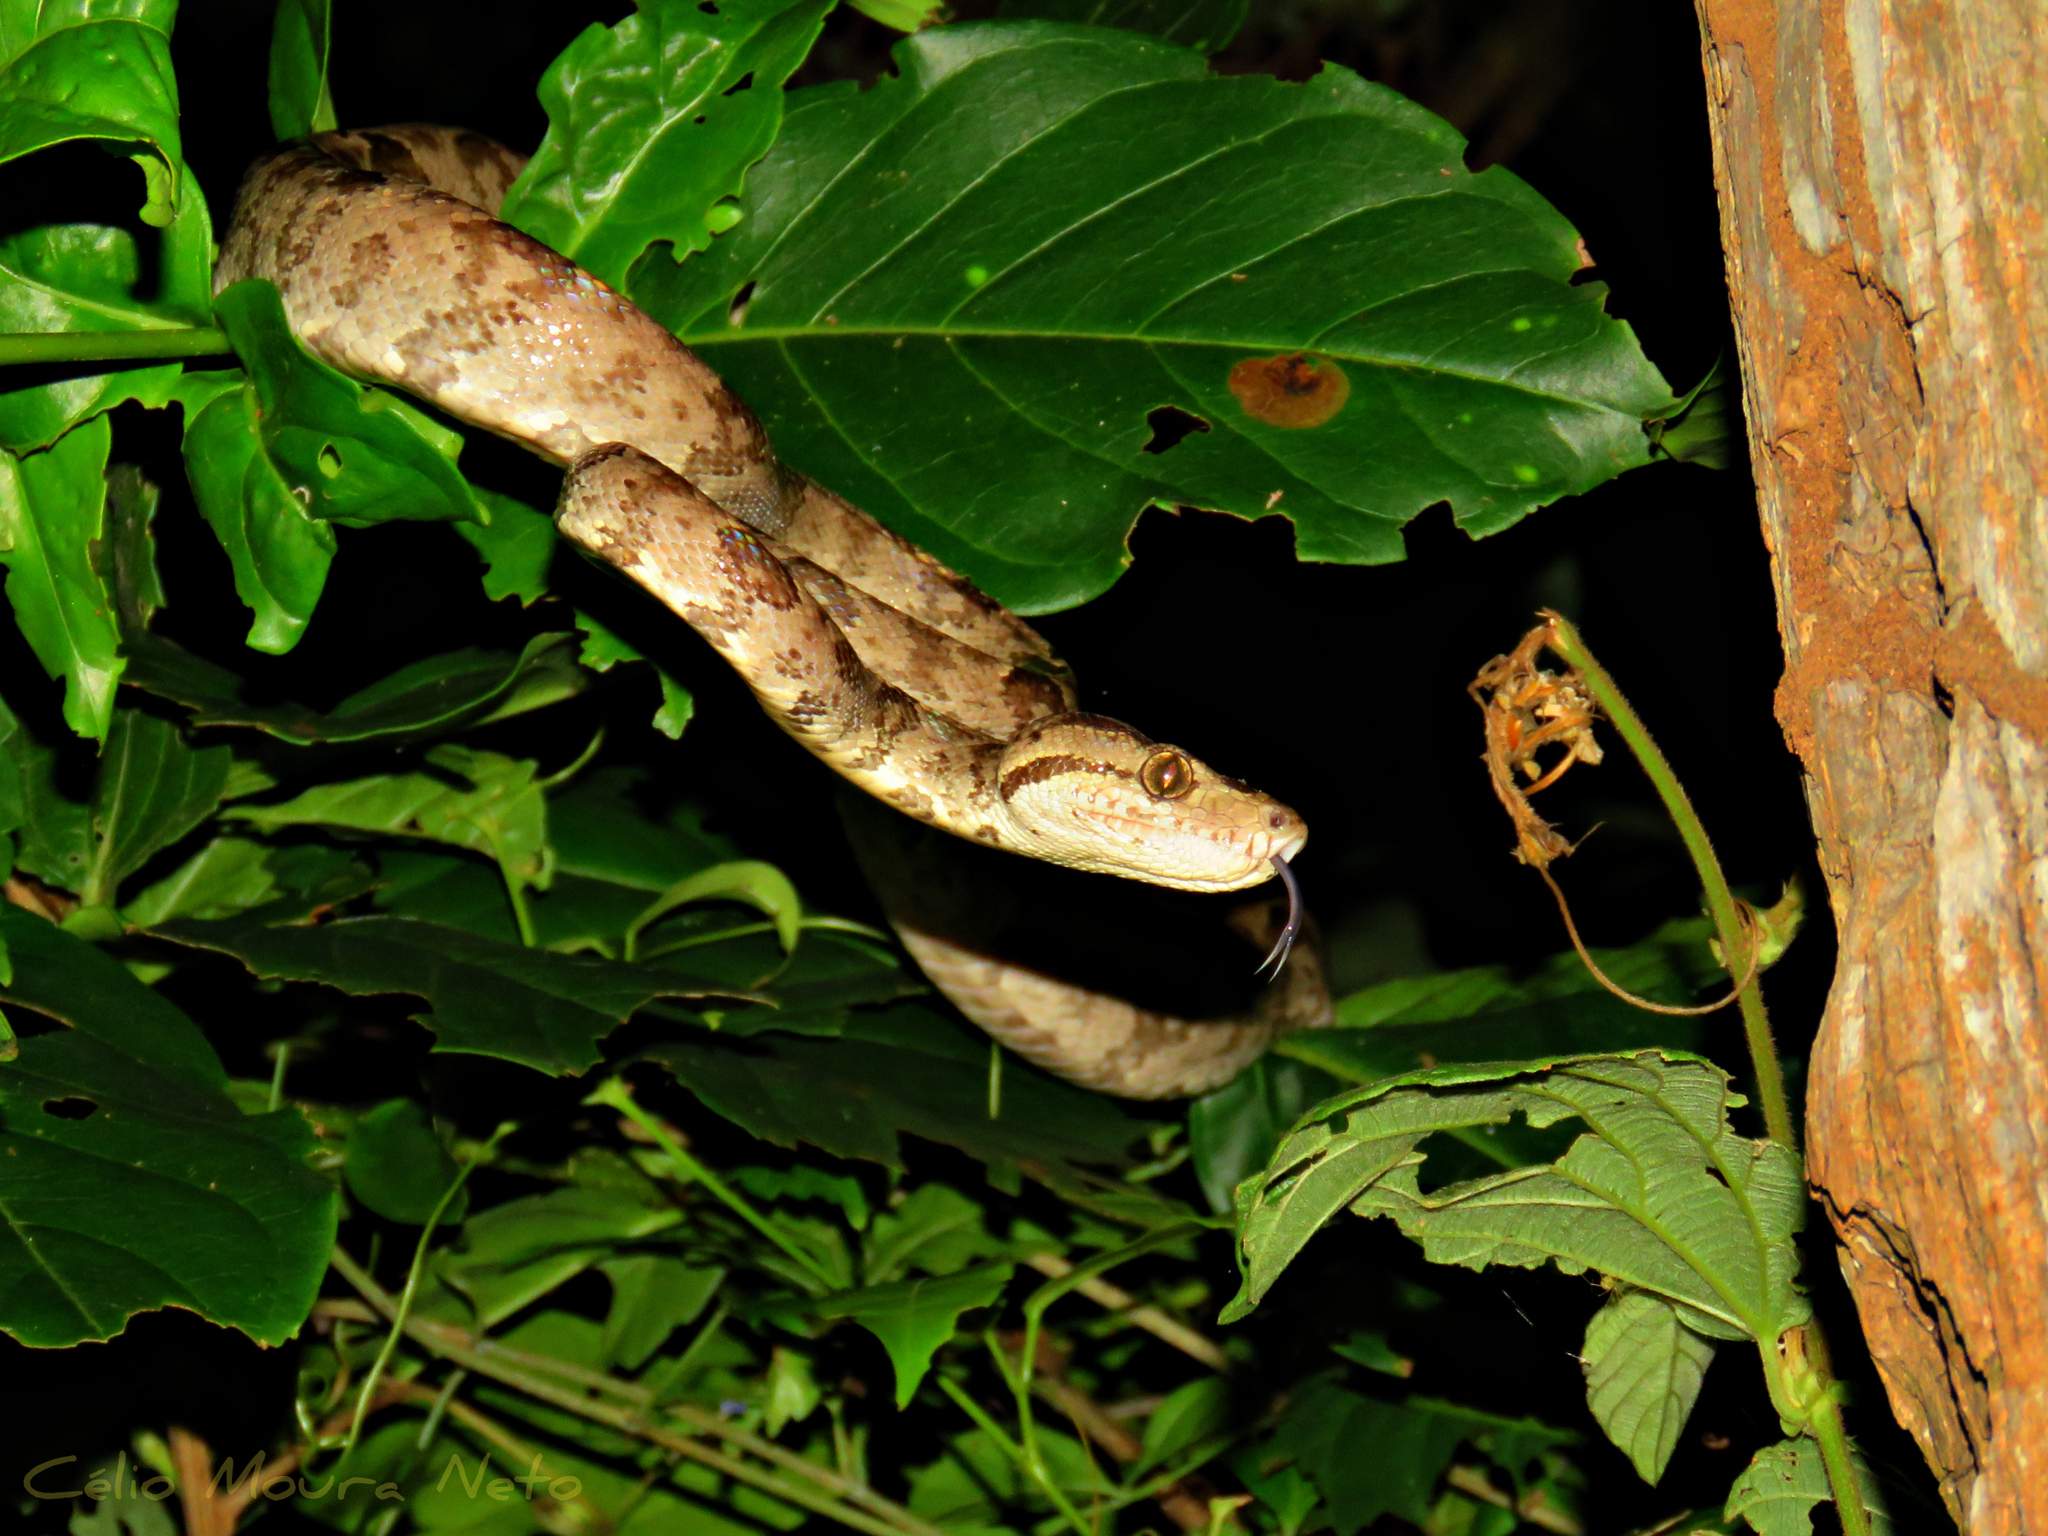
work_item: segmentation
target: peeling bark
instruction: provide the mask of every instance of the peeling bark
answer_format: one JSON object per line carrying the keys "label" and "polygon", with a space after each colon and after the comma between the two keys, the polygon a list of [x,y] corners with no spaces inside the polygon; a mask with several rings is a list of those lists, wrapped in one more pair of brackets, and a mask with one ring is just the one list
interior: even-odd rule
{"label": "peeling bark", "polygon": [[1918,1440],[1958,1521],[1975,1536],[2048,1531],[2048,801],[2048,34],[2036,0],[1698,0],[1726,255],[1762,522],[1772,554],[1787,667],[1776,707],[1800,760],[1841,942],[1837,975],[1812,1059],[1808,1107],[1809,1167],[1895,1412]]}

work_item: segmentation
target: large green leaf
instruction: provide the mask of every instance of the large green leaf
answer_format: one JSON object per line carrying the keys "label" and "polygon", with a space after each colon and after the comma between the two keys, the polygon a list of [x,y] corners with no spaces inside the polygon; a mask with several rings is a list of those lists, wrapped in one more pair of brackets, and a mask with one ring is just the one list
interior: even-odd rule
{"label": "large green leaf", "polygon": [[1225,48],[1244,23],[1249,0],[1003,0],[997,14],[1005,19],[1035,19],[1123,29],[1152,34],[1202,53],[1213,53]]}
{"label": "large green leaf", "polygon": [[141,216],[146,223],[169,224],[181,197],[179,172],[182,162],[176,83],[168,35],[175,12],[174,0],[108,0],[46,5],[12,0],[0,28],[0,162],[69,140],[98,139],[137,144],[135,159],[144,171],[147,193]]}
{"label": "large green leaf", "polygon": [[833,0],[728,0],[708,8],[689,0],[638,0],[638,9],[613,27],[591,24],[545,72],[538,91],[551,125],[534,157],[506,196],[501,216],[615,285],[651,243],[667,242],[679,258],[708,244],[714,231],[731,227],[734,211],[721,201],[739,193],[747,167],[768,148],[782,119],[785,81],[807,55]]}
{"label": "large green leaf", "polygon": [[440,771],[383,775],[316,785],[289,801],[267,805],[238,805],[226,813],[230,818],[268,829],[308,825],[421,838],[486,853],[498,863],[508,879],[545,889],[553,876],[554,858],[548,841],[546,803],[534,763],[445,743],[427,752],[427,762]]}
{"label": "large green leaf", "polygon": [[317,1293],[336,1226],[334,1186],[305,1166],[314,1136],[296,1109],[245,1117],[227,1095],[219,1062],[190,1020],[92,946],[1,902],[0,933],[17,958],[18,976],[0,999],[56,1017],[71,1027],[24,1039],[18,1060],[0,1066],[0,1143],[0,1327],[26,1343],[49,1348],[112,1337],[136,1311],[181,1306],[268,1344],[283,1344],[298,1329]]}
{"label": "large green leaf", "polygon": [[278,881],[269,864],[271,849],[246,837],[215,837],[169,874],[149,885],[124,904],[120,913],[125,923],[146,929],[178,917],[211,918],[225,917],[266,903],[277,893]]}
{"label": "large green leaf", "polygon": [[1665,1298],[1624,1290],[1613,1297],[1589,1322],[1580,1358],[1587,1377],[1589,1407],[1607,1435],[1627,1455],[1645,1482],[1658,1483],[1693,1407],[1716,1347],[1713,1341],[1685,1326],[1676,1307]]}
{"label": "large green leaf", "polygon": [[100,416],[61,437],[50,449],[19,456],[0,449],[0,564],[7,568],[6,592],[16,623],[47,674],[65,682],[64,719],[77,734],[100,739],[106,734],[113,709],[115,687],[124,667],[109,583],[95,560],[95,547],[106,533],[106,472],[111,428]]}
{"label": "large green leaf", "polygon": [[[1725,1074],[1705,1061],[1666,1052],[1643,1052],[1633,1056],[1569,1058],[1562,1062],[1448,1067],[1406,1075],[1331,1099],[1296,1126],[1265,1171],[1236,1192],[1245,1286],[1223,1315],[1231,1320],[1248,1314],[1317,1229],[1340,1210],[1392,1217],[1435,1263],[1537,1265],[1551,1261],[1570,1274],[1589,1269],[1674,1303],[1688,1328],[1713,1338],[1752,1338],[1767,1346],[1811,1313],[1798,1287],[1794,1234],[1803,1221],[1803,1186],[1797,1157],[1779,1146],[1736,1136],[1726,1120],[1733,1097]],[[1425,1139],[1438,1132],[1506,1123],[1518,1114],[1538,1129],[1575,1118],[1588,1128],[1556,1164],[1532,1166],[1423,1191],[1418,1179]]]}
{"label": "large green leaf", "polygon": [[[142,254],[129,231],[102,225],[41,225],[0,240],[0,330],[25,333],[163,330],[210,324],[212,238],[206,203],[203,197],[187,197],[160,239],[149,283],[144,284]],[[154,408],[165,404],[182,366],[176,362],[79,375],[0,390],[0,446],[19,453],[47,446],[78,422],[131,398]]]}
{"label": "large green leaf", "polygon": [[178,943],[233,954],[261,978],[323,983],[354,995],[405,993],[423,997],[431,1010],[415,1016],[436,1034],[436,1050],[496,1057],[559,1075],[579,1074],[600,1060],[599,1041],[654,998],[713,996],[723,989],[696,984],[680,973],[507,944],[439,924],[392,917],[343,919],[314,926],[274,922],[260,910],[217,921],[177,920],[153,931]]}
{"label": "large green leaf", "polygon": [[827,1295],[804,1303],[803,1310],[824,1319],[850,1318],[868,1329],[882,1344],[895,1371],[897,1408],[907,1408],[938,1349],[953,1336],[962,1313],[997,1303],[1015,1270],[1011,1264],[997,1264],[940,1277],[925,1277]]}
{"label": "large green leaf", "polygon": [[1305,558],[1356,562],[1400,559],[1402,523],[1440,500],[1476,535],[1648,460],[1643,419],[1670,406],[1670,392],[1593,283],[1572,283],[1583,262],[1573,229],[1524,184],[1500,168],[1468,173],[1459,136],[1420,108],[1333,65],[1307,83],[1208,75],[1200,55],[1130,33],[1029,22],[935,28],[897,46],[899,78],[796,92],[776,146],[749,175],[738,226],[686,264],[653,250],[632,269],[630,293],[711,360],[768,423],[784,456],[1027,612],[1084,601],[1117,578],[1133,518],[1150,502],[1292,516]]}

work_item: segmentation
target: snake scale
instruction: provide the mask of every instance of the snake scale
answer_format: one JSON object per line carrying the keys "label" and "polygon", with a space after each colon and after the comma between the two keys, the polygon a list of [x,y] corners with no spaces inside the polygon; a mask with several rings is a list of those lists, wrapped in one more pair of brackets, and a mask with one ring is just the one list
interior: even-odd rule
{"label": "snake scale", "polygon": [[[316,135],[263,158],[246,175],[215,274],[216,291],[248,277],[275,283],[294,333],[317,356],[350,375],[396,386],[566,468],[555,524],[566,538],[643,586],[727,658],[780,726],[850,782],[897,811],[958,838],[1070,868],[1189,891],[1236,892],[1285,874],[1307,831],[1293,810],[1124,724],[1078,710],[1072,676],[1037,632],[917,547],[778,461],[757,418],[699,358],[616,291],[494,216],[524,157],[466,130],[407,125]],[[1282,1029],[1328,1022],[1329,1001],[1313,946],[1278,947],[1279,973],[1240,1016],[1216,1021],[1163,1012],[1004,958],[945,919],[961,906],[901,857],[901,839],[855,827],[856,848],[907,950],[967,1017],[1036,1063],[1093,1089],[1147,1099],[1206,1091],[1228,1080]]]}

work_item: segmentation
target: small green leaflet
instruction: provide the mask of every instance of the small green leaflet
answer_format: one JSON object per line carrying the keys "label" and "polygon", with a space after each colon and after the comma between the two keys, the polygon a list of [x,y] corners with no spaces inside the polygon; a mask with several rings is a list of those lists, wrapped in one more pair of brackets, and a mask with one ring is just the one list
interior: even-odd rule
{"label": "small green leaflet", "polygon": [[996,13],[1003,19],[1041,19],[1149,33],[1204,54],[1214,54],[1227,46],[1246,20],[1247,0],[1004,0]]}
{"label": "small green leaflet", "polygon": [[1013,1265],[1002,1263],[939,1277],[924,1277],[830,1295],[804,1303],[803,1311],[822,1318],[850,1318],[868,1329],[884,1345],[895,1371],[897,1408],[907,1407],[938,1349],[954,1335],[963,1312],[996,1304],[1014,1272]]}
{"label": "small green leaflet", "polygon": [[1670,407],[1671,393],[1593,283],[1573,284],[1584,262],[1572,227],[1507,171],[1467,172],[1458,135],[1422,109],[1333,65],[1307,83],[1210,75],[1200,54],[1126,31],[1017,22],[957,24],[920,33],[896,47],[897,78],[793,91],[781,135],[747,180],[739,224],[686,263],[654,249],[633,266],[628,292],[711,361],[768,424],[782,455],[1027,614],[1073,605],[1104,590],[1122,572],[1131,522],[1150,503],[1291,516],[1304,558],[1357,563],[1400,559],[1402,523],[1440,500],[1476,535],[1649,460],[1644,420]]}
{"label": "small green leaflet", "polygon": [[1716,1347],[1715,1342],[1685,1326],[1676,1307],[1664,1298],[1634,1291],[1621,1291],[1589,1321],[1580,1357],[1587,1379],[1589,1408],[1612,1442],[1626,1453],[1643,1480],[1654,1485],[1659,1481],[1695,1403]]}
{"label": "small green leaflet", "polygon": [[64,721],[76,734],[97,739],[105,736],[112,716],[114,691],[124,667],[111,592],[94,559],[95,546],[104,537],[110,426],[98,416],[63,436],[52,448],[20,457],[0,450],[0,562],[7,570],[5,592],[20,630],[49,677],[64,679]]}
{"label": "small green leaflet", "polygon": [[[459,1170],[415,1100],[399,1098],[379,1103],[357,1119],[349,1129],[342,1172],[351,1195],[372,1211],[393,1221],[420,1227],[427,1221]],[[464,1187],[444,1215],[451,1223],[462,1220],[469,1193]]]}

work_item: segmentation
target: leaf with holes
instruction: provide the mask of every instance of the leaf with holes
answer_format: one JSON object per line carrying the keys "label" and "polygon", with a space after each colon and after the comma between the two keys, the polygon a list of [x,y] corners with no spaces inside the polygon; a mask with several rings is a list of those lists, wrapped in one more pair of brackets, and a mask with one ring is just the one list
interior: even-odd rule
{"label": "leaf with holes", "polygon": [[[1327,1100],[1297,1124],[1266,1168],[1236,1191],[1245,1285],[1222,1316],[1231,1321],[1250,1312],[1315,1232],[1339,1211],[1392,1218],[1436,1262],[1471,1266],[1556,1264],[1568,1274],[1590,1270],[1671,1302],[1688,1328],[1711,1338],[1756,1340],[1767,1346],[1811,1314],[1799,1287],[1793,1236],[1803,1221],[1803,1188],[1797,1157],[1775,1144],[1737,1137],[1726,1120],[1733,1096],[1725,1073],[1702,1059],[1648,1050],[1631,1056],[1590,1056],[1547,1062],[1446,1067],[1407,1074]],[[1418,1178],[1426,1140],[1437,1133],[1506,1124],[1517,1115],[1538,1130],[1576,1119],[1587,1128],[1555,1164],[1529,1166],[1424,1191]]]}
{"label": "leaf with holes", "polygon": [[654,242],[670,244],[678,258],[709,243],[714,230],[729,228],[745,171],[772,143],[783,114],[785,80],[804,60],[831,7],[830,0],[726,0],[714,8],[689,0],[647,0],[615,26],[590,25],[548,69],[538,89],[551,125],[536,154],[504,200],[502,217],[611,283],[620,283],[633,262]]}
{"label": "leaf with holes", "polygon": [[[1761,1536],[1812,1536],[1812,1510],[1816,1505],[1834,1502],[1819,1445],[1805,1437],[1776,1443],[1759,1450],[1731,1489],[1723,1514],[1727,1520],[1744,1519]],[[1855,1472],[1872,1536],[1890,1536],[1893,1527],[1875,1479],[1860,1457],[1855,1459]]]}
{"label": "leaf with holes", "polygon": [[93,6],[9,4],[0,29],[0,163],[68,140],[95,139],[135,145],[132,157],[145,174],[146,199],[139,217],[159,227],[170,223],[179,203],[191,197],[189,178],[179,176],[182,167],[177,90],[168,36],[176,10],[174,0],[140,0],[120,6],[116,15],[92,15]]}
{"label": "leaf with holes", "polygon": [[191,1021],[96,948],[1,902],[0,933],[16,958],[17,976],[0,1001],[48,1015],[71,1027],[23,1039],[18,1060],[0,1066],[0,1220],[0,1327],[26,1344],[49,1348],[114,1336],[134,1313],[176,1305],[274,1346],[295,1334],[317,1294],[336,1227],[335,1186],[305,1166],[314,1136],[297,1109],[245,1116],[229,1097],[219,1061]]}
{"label": "leaf with holes", "polygon": [[1105,590],[1123,569],[1131,522],[1150,503],[1291,516],[1304,558],[1361,563],[1400,559],[1402,524],[1439,500],[1476,536],[1649,460],[1644,420],[1670,407],[1671,393],[1594,284],[1573,282],[1585,263],[1573,228],[1505,169],[1467,172],[1456,132],[1420,108],[1333,65],[1306,83],[1210,75],[1200,54],[1128,32],[1019,21],[937,27],[897,45],[898,78],[795,91],[777,144],[749,175],[737,227],[680,266],[658,249],[635,264],[628,291],[712,362],[765,420],[787,459],[1028,613],[1069,606]]}

